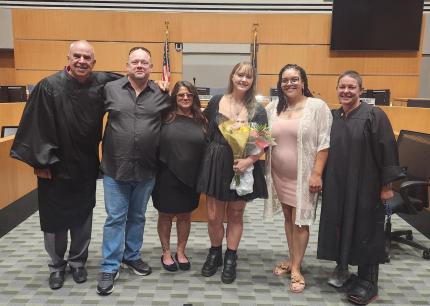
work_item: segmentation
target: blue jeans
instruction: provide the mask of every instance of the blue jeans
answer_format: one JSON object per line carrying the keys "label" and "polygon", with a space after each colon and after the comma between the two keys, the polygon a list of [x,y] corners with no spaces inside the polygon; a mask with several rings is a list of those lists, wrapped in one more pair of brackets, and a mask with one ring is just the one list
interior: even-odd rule
{"label": "blue jeans", "polygon": [[119,270],[120,263],[123,259],[133,261],[140,258],[140,250],[142,246],[145,222],[146,220],[145,215],[148,201],[155,183],[155,178],[139,182],[130,181],[132,182],[119,181],[105,175],[103,180],[104,190],[105,207],[107,214],[107,218],[104,227],[103,235],[101,272],[106,272],[113,273]]}

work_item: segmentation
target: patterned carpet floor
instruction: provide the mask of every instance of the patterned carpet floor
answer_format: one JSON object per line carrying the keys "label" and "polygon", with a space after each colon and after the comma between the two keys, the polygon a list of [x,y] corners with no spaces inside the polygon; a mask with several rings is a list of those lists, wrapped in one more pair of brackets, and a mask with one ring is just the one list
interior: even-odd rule
{"label": "patterned carpet floor", "polygon": [[[193,222],[187,249],[187,254],[192,264],[191,271],[167,272],[161,268],[160,259],[161,249],[156,229],[157,213],[150,202],[148,207],[142,258],[152,266],[154,273],[145,277],[135,275],[126,270],[121,270],[119,279],[115,284],[115,292],[106,297],[97,296],[96,289],[101,253],[102,232],[105,216],[102,184],[98,181],[97,203],[94,213],[92,238],[87,265],[89,274],[87,283],[76,284],[67,272],[64,287],[55,291],[49,289],[48,280],[47,254],[44,249],[37,212],[13,230],[0,239],[0,305],[257,305],[343,305],[348,303],[344,295],[325,283],[334,267],[333,263],[317,260],[316,251],[318,223],[311,227],[311,235],[303,266],[303,274],[306,280],[306,288],[303,294],[293,294],[288,290],[289,278],[274,276],[272,272],[274,264],[286,257],[287,247],[283,226],[283,217],[279,215],[275,217],[273,222],[262,222],[262,202],[258,200],[248,204],[245,213],[244,233],[238,253],[238,273],[236,282],[227,286],[220,281],[220,271],[209,279],[200,275],[200,269],[205,259],[209,242],[205,222]],[[422,252],[407,246],[394,243],[391,262],[380,267],[379,299],[374,303],[382,305],[429,305],[430,295],[430,261],[422,259]],[[392,219],[394,229],[409,229],[408,224],[395,215]],[[418,232],[414,231],[414,238],[430,247],[430,241]],[[172,249],[175,250],[176,234],[173,226],[172,235]]]}

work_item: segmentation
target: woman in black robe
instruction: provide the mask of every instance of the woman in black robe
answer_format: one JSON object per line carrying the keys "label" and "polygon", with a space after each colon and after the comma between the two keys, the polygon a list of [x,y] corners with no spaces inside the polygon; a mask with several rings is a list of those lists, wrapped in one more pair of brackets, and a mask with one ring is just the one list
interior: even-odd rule
{"label": "woman in black robe", "polygon": [[[206,145],[206,121],[200,109],[200,101],[195,88],[192,84],[186,81],[180,81],[175,84],[171,96],[171,106],[168,110],[161,130],[159,150],[159,171],[156,178],[156,183],[152,195],[154,206],[159,212],[157,228],[163,252],[161,258],[161,262],[164,269],[171,271],[184,270],[190,270],[190,263],[185,254],[185,249],[191,226],[191,212],[198,206],[200,194],[196,192],[196,182]],[[172,221],[175,216],[178,240],[176,258],[173,259],[170,250],[170,240]]]}
{"label": "woman in black robe", "polygon": [[[393,196],[390,183],[402,177],[404,173],[399,166],[396,142],[390,122],[385,113],[379,108],[360,102],[359,97],[362,91],[362,79],[356,71],[346,71],[338,78],[337,93],[341,107],[333,112],[333,120],[330,139],[330,152],[325,170],[317,258],[336,261],[337,265],[328,283],[347,292],[347,296],[350,301],[357,304],[367,304],[377,298],[378,288],[378,274],[379,264],[384,262],[384,227],[385,213],[384,202]],[[349,276],[348,265],[358,265],[358,276]]]}

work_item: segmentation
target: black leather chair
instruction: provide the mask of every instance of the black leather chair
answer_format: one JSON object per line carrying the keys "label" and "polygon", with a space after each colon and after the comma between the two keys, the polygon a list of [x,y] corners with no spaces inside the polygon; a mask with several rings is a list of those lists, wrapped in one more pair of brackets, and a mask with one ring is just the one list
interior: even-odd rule
{"label": "black leather chair", "polygon": [[429,205],[428,198],[428,189],[430,185],[430,134],[402,130],[399,135],[398,139],[399,159],[401,165],[407,167],[407,178],[401,182],[393,185],[394,197],[387,202],[387,207],[388,211],[385,230],[386,244],[386,262],[390,262],[390,251],[392,241],[403,243],[423,251],[423,259],[430,259],[430,249],[419,243],[413,240],[412,230],[396,231],[391,231],[391,214],[404,214],[415,215]]}

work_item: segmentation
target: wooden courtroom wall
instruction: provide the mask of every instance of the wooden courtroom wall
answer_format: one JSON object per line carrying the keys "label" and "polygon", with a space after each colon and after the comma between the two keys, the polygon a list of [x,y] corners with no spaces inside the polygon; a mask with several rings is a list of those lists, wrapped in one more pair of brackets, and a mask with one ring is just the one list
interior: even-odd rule
{"label": "wooden courtroom wall", "polygon": [[347,69],[355,69],[363,75],[365,88],[380,89],[390,88],[392,97],[416,97],[418,92],[419,76],[420,52],[330,52],[329,47],[331,14],[267,14],[213,13],[172,13],[66,10],[44,10],[14,9],[13,14],[13,22],[15,53],[15,81],[20,84],[34,84],[43,77],[61,69],[66,61],[67,48],[71,41],[79,39],[87,39],[94,43],[97,61],[96,69],[124,72],[128,49],[132,46],[143,44],[151,50],[154,64],[153,79],[159,79],[161,75],[165,21],[169,21],[172,82],[182,78],[182,53],[175,51],[173,42],[192,43],[251,43],[253,25],[258,23],[258,67],[259,73],[258,92],[268,96],[269,88],[276,86],[277,75],[281,67],[288,63],[296,63],[304,67],[309,75],[310,87],[316,96],[321,97],[329,103],[336,103],[335,90],[337,75]]}
{"label": "wooden courtroom wall", "polygon": [[4,208],[14,201],[15,201],[36,188],[36,178],[33,173],[33,169],[20,161],[10,158],[9,155],[10,150],[14,137],[10,136],[4,138],[0,138],[0,163],[1,167],[0,176],[0,209]]}
{"label": "wooden courtroom wall", "polygon": [[9,50],[0,50],[0,86],[3,85],[15,85],[15,73],[14,56],[14,52]]}

